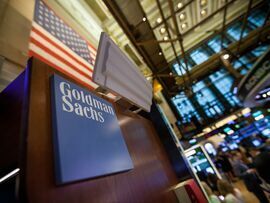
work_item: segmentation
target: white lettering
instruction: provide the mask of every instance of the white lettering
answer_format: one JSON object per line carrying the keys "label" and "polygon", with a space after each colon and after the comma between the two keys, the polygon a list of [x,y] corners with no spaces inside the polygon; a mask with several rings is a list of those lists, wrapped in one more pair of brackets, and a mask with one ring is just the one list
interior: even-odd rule
{"label": "white lettering", "polygon": [[[83,91],[73,88],[72,89],[70,84],[66,82],[60,82],[59,86],[61,94],[63,95],[61,96],[62,102],[62,107],[63,111],[70,112],[75,112],[76,115],[88,118],[96,121],[102,123],[106,122],[105,121],[102,111],[108,114],[114,115],[114,111],[112,107],[101,101],[92,97],[90,94],[86,94]],[[74,102],[74,101],[78,101],[79,102]]]}
{"label": "white lettering", "polygon": [[62,106],[63,110],[67,112],[72,112],[74,109],[71,103],[72,101],[71,93],[70,89],[70,85],[69,84],[65,82],[61,82],[60,84],[60,88],[62,95],[63,93],[62,100],[63,101]]}

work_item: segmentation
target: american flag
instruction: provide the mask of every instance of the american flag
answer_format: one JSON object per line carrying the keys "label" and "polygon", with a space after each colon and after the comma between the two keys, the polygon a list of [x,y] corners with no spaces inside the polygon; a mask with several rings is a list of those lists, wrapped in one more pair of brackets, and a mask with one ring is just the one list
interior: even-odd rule
{"label": "american flag", "polygon": [[[34,14],[34,18],[30,35],[29,56],[34,56],[60,71],[71,77],[82,84],[93,90],[99,86],[92,81],[93,68],[96,55],[96,49],[88,42],[79,35],[59,17],[55,13],[52,9],[47,6],[42,0],[36,0]],[[113,98],[113,94],[108,94],[109,97]]]}

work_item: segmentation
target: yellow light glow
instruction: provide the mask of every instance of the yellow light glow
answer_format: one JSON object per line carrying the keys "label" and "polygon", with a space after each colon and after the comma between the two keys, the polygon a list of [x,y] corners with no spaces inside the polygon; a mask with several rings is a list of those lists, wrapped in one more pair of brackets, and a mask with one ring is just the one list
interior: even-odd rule
{"label": "yellow light glow", "polygon": [[202,16],[205,16],[206,14],[206,10],[204,9],[202,10],[200,11],[202,12],[200,12]]}
{"label": "yellow light glow", "polygon": [[164,27],[160,29],[160,33],[163,34],[165,33],[166,29]]}
{"label": "yellow light glow", "polygon": [[180,1],[177,5],[178,8],[182,8],[183,6],[183,5]]}
{"label": "yellow light glow", "polygon": [[155,94],[163,89],[161,84],[155,79],[153,82],[153,90]]}
{"label": "yellow light glow", "polygon": [[187,26],[187,24],[185,23],[181,25],[182,29],[185,29]]}

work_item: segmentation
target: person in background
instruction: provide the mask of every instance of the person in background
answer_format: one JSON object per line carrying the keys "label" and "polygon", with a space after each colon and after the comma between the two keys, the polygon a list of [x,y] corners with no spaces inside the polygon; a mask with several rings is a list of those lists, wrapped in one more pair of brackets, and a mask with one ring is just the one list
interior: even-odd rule
{"label": "person in background", "polygon": [[253,148],[249,150],[249,152],[251,155],[253,159],[252,165],[256,170],[257,172],[263,180],[264,179],[269,185],[270,183],[270,174],[269,170],[270,158],[270,152],[266,151],[260,152],[260,150],[255,148]]}
{"label": "person in background", "polygon": [[205,182],[207,182],[207,173],[204,171],[199,171],[198,170],[197,175],[200,180],[200,181]]}
{"label": "person in background", "polygon": [[221,195],[224,196],[224,203],[244,203],[244,201],[242,197],[242,195],[239,190],[237,190],[234,188],[233,188],[231,184],[225,181],[221,180],[219,180],[218,183],[218,188]]}
{"label": "person in background", "polygon": [[231,182],[234,180],[233,168],[229,160],[228,156],[227,156],[221,151],[219,151],[218,154],[216,162],[217,165],[219,166],[226,176],[227,180]]}
{"label": "person in background", "polygon": [[243,147],[240,145],[238,150],[236,150],[240,152],[242,157],[242,161],[246,164],[250,164],[251,162],[248,158],[247,154],[247,150]]}
{"label": "person in background", "polygon": [[269,203],[268,199],[267,198],[260,185],[261,183],[260,179],[256,176],[255,171],[254,169],[249,169],[247,165],[242,161],[242,158],[241,153],[240,153],[236,151],[234,154],[233,159],[233,166],[236,177],[237,176],[244,181],[244,183],[247,189],[251,192],[259,199],[261,203]]}
{"label": "person in background", "polygon": [[209,202],[212,203],[221,203],[221,202],[217,196],[218,195],[215,195],[211,189],[207,184],[208,183],[202,182],[202,186],[205,191],[206,192],[209,199]]}
{"label": "person in background", "polygon": [[219,179],[218,178],[217,176],[211,173],[208,173],[207,175],[207,179],[206,183],[207,182],[209,187],[210,187],[213,192],[217,193],[219,192],[217,187],[217,183]]}

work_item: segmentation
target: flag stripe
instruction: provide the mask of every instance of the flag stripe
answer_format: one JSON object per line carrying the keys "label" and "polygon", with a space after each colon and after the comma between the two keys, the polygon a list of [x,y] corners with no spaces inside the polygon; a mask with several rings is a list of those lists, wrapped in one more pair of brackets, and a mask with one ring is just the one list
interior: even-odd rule
{"label": "flag stripe", "polygon": [[31,29],[37,32],[37,33],[51,43],[55,46],[60,49],[70,57],[74,59],[72,60],[75,60],[83,66],[84,66],[92,71],[93,69],[92,65],[90,64],[81,57],[79,56],[68,47],[65,45],[60,41],[54,37],[49,37],[51,38],[47,37],[52,35],[49,33],[43,28],[39,25],[37,23],[33,22],[33,29]]}
{"label": "flag stripe", "polygon": [[34,33],[36,32],[32,32],[31,35],[30,42],[31,42],[46,51],[60,60],[67,65],[73,68],[78,72],[83,75],[87,77],[92,77],[92,72],[83,68],[78,64],[55,47],[48,42],[43,39],[39,36]]}
{"label": "flag stripe", "polygon": [[[90,78],[86,78],[86,77],[80,74],[74,70],[70,67],[65,64],[61,61],[60,61],[56,58],[50,54],[39,47],[32,43],[30,43],[30,50],[34,53],[41,57],[43,61],[47,62],[45,63],[51,63],[49,64],[54,66],[53,67],[57,66],[58,70],[66,73],[71,77],[75,79],[76,78],[82,81],[86,84],[87,84],[93,88],[97,88],[99,86],[90,80]],[[50,60],[47,60],[48,59]]]}
{"label": "flag stripe", "polygon": [[92,52],[92,53],[96,53],[96,51],[95,47],[94,47],[89,43],[87,42],[88,45]]}
{"label": "flag stripe", "polygon": [[[29,51],[29,56],[36,56],[34,57],[38,58],[46,63],[51,66],[58,70],[58,71],[63,73],[73,79],[81,84],[87,88],[93,91],[94,90],[98,87],[97,85],[91,82],[91,80],[89,80],[89,83],[85,82],[86,81],[81,80],[81,77],[78,77],[73,74],[70,73],[66,70],[62,68],[60,68],[62,67],[53,63],[53,62],[46,59],[39,54],[33,51]],[[113,102],[116,98],[116,96],[111,93],[109,93],[105,96],[108,98],[112,100]],[[32,46],[31,44],[32,49],[35,50]],[[47,57],[46,55],[45,57]]]}
{"label": "flag stripe", "polygon": [[91,54],[95,56],[96,56],[96,50],[89,44],[88,43],[88,47],[90,51],[90,56]]}
{"label": "flag stripe", "polygon": [[83,85],[91,90],[95,90],[96,89],[87,83],[81,80],[77,77],[76,77],[73,75],[69,73],[65,70],[54,64],[50,61],[41,56],[35,52],[33,51],[29,51],[29,53],[28,53],[30,57],[33,56],[36,58],[40,59],[41,60],[52,67],[53,67],[60,72],[63,73],[76,81]]}
{"label": "flag stripe", "polygon": [[[41,0],[36,0],[34,15],[34,20],[32,23],[32,29],[30,35],[29,52],[29,56],[34,56],[41,60],[80,83],[91,90],[97,89],[98,85],[92,81],[93,68],[97,53],[95,47],[82,37],[58,16],[55,13],[48,5]],[[114,100],[117,97],[111,93],[107,93],[107,97]]]}

